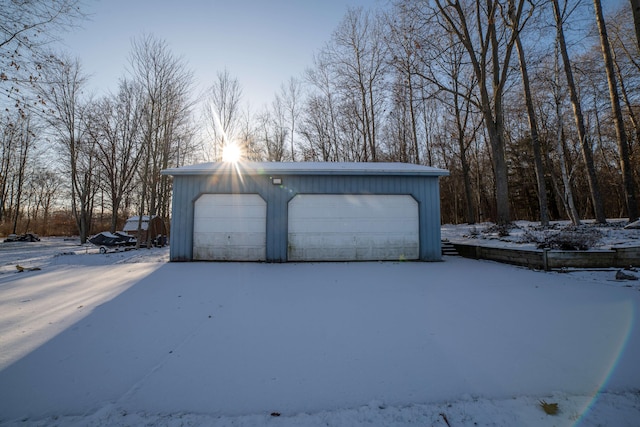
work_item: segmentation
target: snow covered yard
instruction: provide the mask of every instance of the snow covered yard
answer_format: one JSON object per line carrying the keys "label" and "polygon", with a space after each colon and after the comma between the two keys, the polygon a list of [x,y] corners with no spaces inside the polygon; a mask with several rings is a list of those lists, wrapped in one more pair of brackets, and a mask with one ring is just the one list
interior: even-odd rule
{"label": "snow covered yard", "polygon": [[[442,263],[338,263],[292,264],[230,263],[167,263],[167,249],[141,250],[105,255],[61,241],[46,240],[41,246],[0,247],[0,425],[74,425],[355,426],[359,425],[506,426],[637,425],[640,418],[640,288],[636,282],[613,282],[608,272],[544,273],[495,263],[448,257]],[[560,405],[558,415],[547,415],[539,406],[540,399]],[[42,270],[17,273],[15,263]]]}
{"label": "snow covered yard", "polygon": [[[496,230],[495,224],[489,222],[470,225],[464,224],[453,225],[445,224],[441,226],[441,238],[454,242],[496,247],[509,247],[523,249],[536,249],[536,244],[530,241],[532,236],[539,238],[546,233],[554,233],[571,226],[570,221],[552,221],[549,227],[540,227],[539,223],[528,221],[514,221],[506,236],[501,236]],[[596,224],[591,220],[584,220],[579,228],[586,232],[590,230],[597,234],[597,242],[591,249],[608,249],[612,247],[640,246],[640,228],[623,228],[629,222],[625,219],[609,219],[605,225]]]}

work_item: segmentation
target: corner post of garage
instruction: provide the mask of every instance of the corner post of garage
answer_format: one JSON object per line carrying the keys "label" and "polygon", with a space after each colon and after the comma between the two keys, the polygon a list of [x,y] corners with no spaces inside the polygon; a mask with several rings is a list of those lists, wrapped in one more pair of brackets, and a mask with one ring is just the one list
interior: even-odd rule
{"label": "corner post of garage", "polygon": [[287,240],[288,218],[288,202],[290,198],[287,193],[280,191],[279,187],[272,186],[268,187],[268,193],[262,195],[270,202],[267,203],[266,224],[267,231],[266,242],[266,262],[287,262],[287,248],[288,244]]}

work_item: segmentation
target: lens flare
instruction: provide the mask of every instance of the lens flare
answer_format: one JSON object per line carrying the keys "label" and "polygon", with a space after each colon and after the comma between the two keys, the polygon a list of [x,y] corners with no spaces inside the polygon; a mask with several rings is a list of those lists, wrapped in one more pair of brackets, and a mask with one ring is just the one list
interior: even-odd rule
{"label": "lens flare", "polygon": [[591,398],[579,410],[579,416],[573,426],[574,427],[580,426],[591,410],[597,403],[600,393],[607,390],[606,387],[615,371],[618,364],[625,351],[635,323],[636,323],[636,312],[633,304],[627,301],[616,308],[616,312],[619,316],[620,326],[617,330],[618,334],[612,338],[612,342],[607,347],[609,351],[609,362],[604,366],[599,379],[597,389],[591,393]]}
{"label": "lens flare", "polygon": [[239,146],[235,144],[227,144],[223,149],[222,160],[225,162],[236,163],[240,161],[242,157],[242,152]]}

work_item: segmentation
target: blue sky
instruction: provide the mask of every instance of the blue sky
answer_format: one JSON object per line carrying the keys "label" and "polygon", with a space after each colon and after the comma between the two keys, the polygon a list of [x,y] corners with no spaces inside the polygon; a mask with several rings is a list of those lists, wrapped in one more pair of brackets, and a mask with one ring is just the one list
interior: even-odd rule
{"label": "blue sky", "polygon": [[78,28],[65,35],[63,48],[81,61],[84,71],[90,75],[90,90],[98,95],[116,90],[118,79],[125,73],[132,40],[144,34],[152,34],[166,41],[174,55],[183,56],[194,73],[198,88],[204,89],[214,82],[218,71],[228,69],[231,75],[237,78],[243,88],[243,98],[256,110],[271,100],[281,84],[293,76],[299,77],[307,66],[311,66],[313,54],[325,44],[349,7],[373,7],[386,4],[385,0],[158,0],[151,1],[128,0],[87,0],[85,10],[91,17]]}
{"label": "blue sky", "polygon": [[[85,0],[89,19],[64,36],[64,49],[81,60],[85,72],[91,75],[90,90],[98,95],[117,90],[117,81],[125,72],[133,38],[146,34],[152,34],[166,41],[174,54],[184,57],[195,76],[197,88],[203,90],[215,81],[217,72],[226,69],[238,79],[243,89],[243,99],[255,111],[271,101],[283,82],[293,76],[300,77],[306,67],[311,66],[313,55],[327,42],[349,7],[375,8],[388,6],[390,0],[105,0]],[[605,12],[622,3],[628,4],[628,0],[602,0]],[[585,9],[589,13],[594,7],[587,2]]]}

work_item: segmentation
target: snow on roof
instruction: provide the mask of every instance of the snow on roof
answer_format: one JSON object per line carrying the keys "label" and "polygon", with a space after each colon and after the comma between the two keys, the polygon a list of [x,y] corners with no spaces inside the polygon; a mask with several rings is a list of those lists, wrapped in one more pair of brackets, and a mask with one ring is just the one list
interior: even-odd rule
{"label": "snow on roof", "polygon": [[[138,231],[138,225],[140,221],[139,216],[132,216],[126,220],[125,224],[122,230],[126,232],[129,231]],[[147,230],[149,226],[149,215],[143,215],[141,225],[140,223],[141,230]],[[151,218],[155,218],[155,215]]]}
{"label": "snow on roof", "polygon": [[[139,221],[140,216],[132,216],[126,220],[126,222],[135,221]],[[142,217],[142,221],[145,222],[145,221],[148,222],[150,217],[147,215],[143,215]],[[156,216],[157,215],[152,216],[155,218]]]}
{"label": "snow on roof", "polygon": [[180,167],[163,170],[161,174],[174,176],[183,175],[205,175],[235,171],[249,175],[275,174],[290,175],[410,175],[435,176],[448,176],[449,172],[443,169],[420,165],[404,163],[360,162],[240,162],[236,164],[225,162],[211,162]]}

